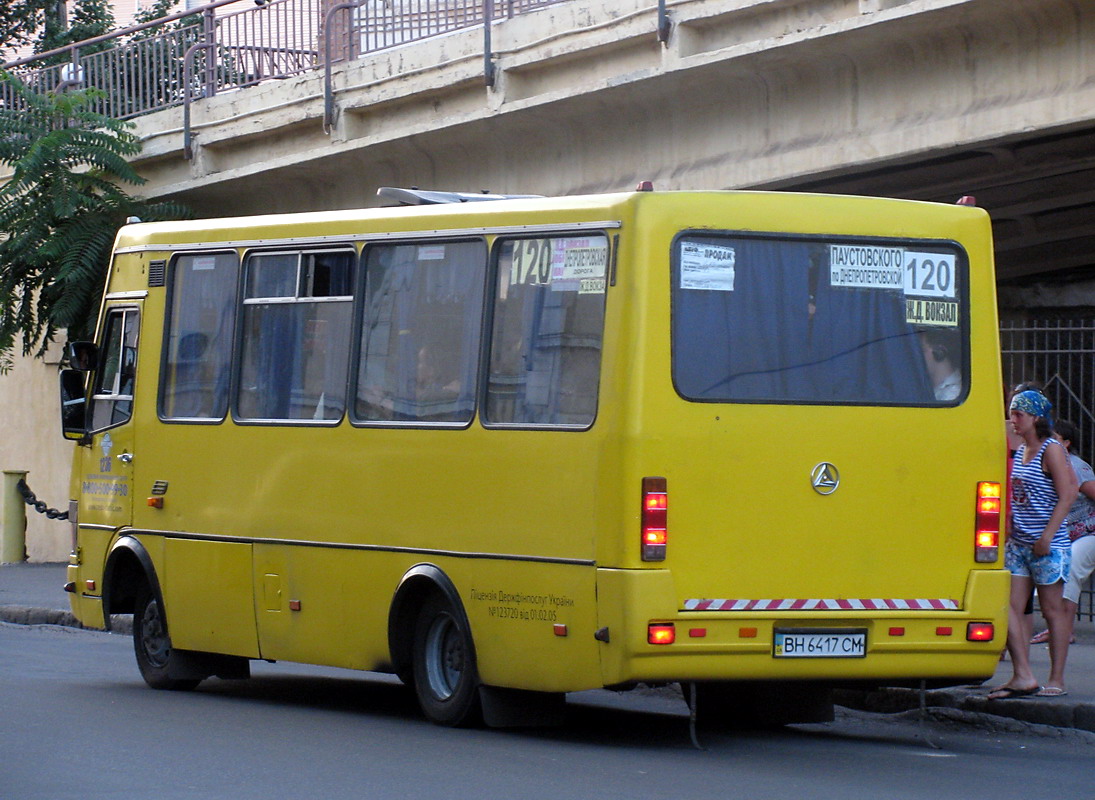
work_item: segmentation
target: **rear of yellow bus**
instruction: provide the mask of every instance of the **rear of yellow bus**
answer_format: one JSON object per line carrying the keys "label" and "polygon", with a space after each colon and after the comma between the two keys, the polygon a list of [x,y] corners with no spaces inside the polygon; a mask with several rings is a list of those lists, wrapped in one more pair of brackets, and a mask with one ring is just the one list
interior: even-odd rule
{"label": "rear of yellow bus", "polygon": [[624,338],[635,344],[627,371],[608,369],[604,380],[617,383],[628,432],[619,447],[625,516],[620,531],[600,545],[598,583],[603,669],[606,685],[635,681],[774,682],[778,685],[895,684],[978,682],[992,675],[1006,637],[1008,576],[1002,565],[1001,496],[1006,464],[990,222],[978,208],[879,199],[778,194],[652,194],[637,196],[631,235],[620,248],[620,282],[631,282]]}

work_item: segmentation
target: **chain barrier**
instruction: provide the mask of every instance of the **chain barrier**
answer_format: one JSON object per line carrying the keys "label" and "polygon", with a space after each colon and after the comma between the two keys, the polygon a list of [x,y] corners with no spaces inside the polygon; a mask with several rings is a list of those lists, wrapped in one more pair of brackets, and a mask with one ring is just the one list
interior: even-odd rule
{"label": "chain barrier", "polygon": [[48,507],[46,503],[39,500],[23,479],[20,479],[16,485],[26,504],[32,506],[37,513],[45,514],[49,519],[62,520],[68,520],[68,511],[63,512],[56,509]]}

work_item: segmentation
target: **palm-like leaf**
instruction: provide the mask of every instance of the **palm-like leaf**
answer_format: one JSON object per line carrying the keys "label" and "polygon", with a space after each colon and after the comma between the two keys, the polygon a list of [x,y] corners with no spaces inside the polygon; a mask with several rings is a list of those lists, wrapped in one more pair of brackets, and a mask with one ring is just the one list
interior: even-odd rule
{"label": "palm-like leaf", "polygon": [[0,189],[0,372],[4,371],[21,338],[22,353],[41,356],[58,331],[65,328],[70,336],[86,337],[92,334],[116,233],[129,215],[148,220],[186,217],[187,209],[171,203],[151,203],[129,196],[118,184],[140,185],[144,181],[126,160],[140,153],[141,146],[129,124],[92,111],[92,103],[101,95],[95,89],[64,94],[36,94],[12,76],[0,71],[0,81],[12,103],[0,108],[0,162],[11,168],[11,177]]}

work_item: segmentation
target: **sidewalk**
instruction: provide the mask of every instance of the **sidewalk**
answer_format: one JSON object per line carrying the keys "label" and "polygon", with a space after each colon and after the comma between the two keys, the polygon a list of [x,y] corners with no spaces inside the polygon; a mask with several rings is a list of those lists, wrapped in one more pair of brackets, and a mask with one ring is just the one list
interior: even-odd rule
{"label": "sidewalk", "polygon": [[[1095,625],[1086,621],[1076,622],[1075,637],[1077,641],[1070,648],[1065,675],[1068,695],[1056,698],[1043,698],[1031,696],[1016,699],[988,701],[986,697],[990,687],[1000,686],[1009,680],[1012,673],[1010,660],[1000,662],[992,679],[979,686],[962,686],[926,691],[926,706],[942,707],[993,715],[1031,723],[1095,732]],[[838,702],[849,707],[878,712],[894,712],[918,708],[920,700],[918,691],[907,689],[886,689],[873,692],[838,692]],[[1049,667],[1048,647],[1044,645],[1031,645],[1031,661],[1036,677],[1043,681],[1048,677]],[[1035,631],[1045,628],[1042,618],[1036,614]]]}
{"label": "sidewalk", "polygon": [[[1010,678],[1011,666],[1009,661],[1000,662],[994,678],[981,687],[972,686],[930,690],[926,694],[927,705],[989,714],[1028,722],[1095,732],[1095,625],[1089,622],[1079,622],[1076,631],[1077,643],[1071,646],[1066,673],[1069,695],[1059,698],[1026,698],[992,701],[986,699],[987,687],[1000,685]],[[23,624],[47,624],[80,627],[69,610],[69,599],[63,588],[66,578],[65,564],[18,564],[0,566],[0,622]],[[887,689],[873,692],[843,691],[838,694],[841,704],[871,711],[892,712],[919,707],[919,693],[913,690]],[[1050,667],[1046,645],[1035,645],[1030,650],[1036,675],[1044,680]]]}

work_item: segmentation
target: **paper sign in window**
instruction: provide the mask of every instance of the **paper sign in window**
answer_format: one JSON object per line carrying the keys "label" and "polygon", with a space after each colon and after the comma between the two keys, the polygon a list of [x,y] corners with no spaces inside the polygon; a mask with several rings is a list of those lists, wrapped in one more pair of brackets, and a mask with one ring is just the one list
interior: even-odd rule
{"label": "paper sign in window", "polygon": [[680,267],[681,280],[680,287],[684,289],[714,291],[734,291],[736,256],[734,247],[688,242],[683,242],[681,246]]}
{"label": "paper sign in window", "polygon": [[904,255],[904,290],[906,294],[918,297],[945,298],[956,298],[956,259],[954,254],[948,254],[907,251]]}
{"label": "paper sign in window", "polygon": [[836,287],[902,289],[903,285],[902,279],[905,253],[902,248],[885,247],[866,245],[830,245],[830,285]]}
{"label": "paper sign in window", "polygon": [[937,300],[921,298],[906,298],[906,323],[913,325],[953,327],[958,326],[958,303],[954,301]]}

